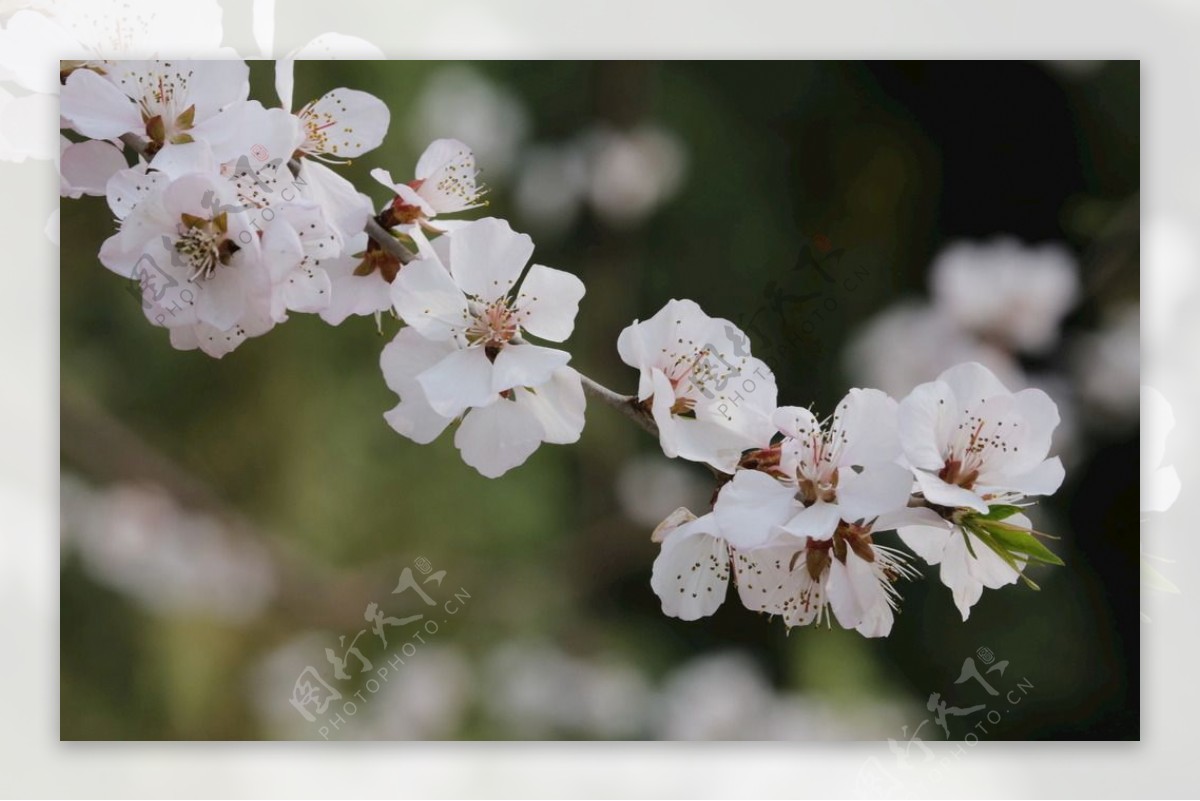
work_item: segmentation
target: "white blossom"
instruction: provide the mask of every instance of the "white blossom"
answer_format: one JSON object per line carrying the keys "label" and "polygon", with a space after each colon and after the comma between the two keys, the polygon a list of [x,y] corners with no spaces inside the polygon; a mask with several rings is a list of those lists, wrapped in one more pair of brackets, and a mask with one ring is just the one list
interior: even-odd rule
{"label": "white blossom", "polygon": [[1000,238],[986,243],[957,242],[949,244],[937,257],[932,266],[931,284],[936,305],[966,329],[1006,347],[1021,351],[1043,352],[1056,342],[1061,320],[1077,301],[1080,287],[1076,260],[1062,245],[1026,246],[1011,238]]}
{"label": "white blossom", "polygon": [[381,359],[385,377],[402,401],[386,418],[398,432],[419,442],[430,442],[453,420],[465,415],[454,439],[466,462],[492,478],[525,461],[541,442],[573,443],[582,429],[584,400],[579,375],[566,367],[570,354],[527,341],[526,334],[559,343],[570,336],[584,287],[577,277],[534,263],[520,280],[534,248],[528,236],[513,232],[506,222],[490,218],[466,224],[423,251],[424,257],[405,265],[391,285],[395,310],[410,327],[402,330]]}
{"label": "white blossom", "polygon": [[1014,497],[1053,494],[1063,481],[1064,471],[1059,457],[1047,458],[1052,436],[1060,418],[1055,404],[1043,390],[1030,388],[1012,394],[988,369],[977,363],[968,363],[946,370],[937,380],[919,386],[899,404],[900,436],[904,454],[927,501],[949,507],[964,507],[986,514],[991,503],[1003,503]]}
{"label": "white blossom", "polygon": [[387,170],[377,168],[371,171],[372,177],[396,195],[387,208],[391,216],[403,230],[411,230],[416,223],[436,231],[445,230],[445,223],[440,221],[435,227],[430,221],[440,214],[451,214],[483,206],[484,187],[476,182],[477,173],[474,155],[469,147],[455,139],[439,139],[430,144],[417,162],[414,179],[407,183],[397,183]]}
{"label": "white blossom", "polygon": [[770,419],[776,403],[776,387],[773,374],[762,361],[751,356],[749,338],[729,320],[709,317],[691,300],[672,300],[650,320],[636,321],[621,332],[617,348],[624,363],[639,370],[638,401],[651,412],[659,430],[660,443],[667,456],[702,462],[726,473],[732,473],[744,450],[767,445],[775,431]]}
{"label": "white blossom", "polygon": [[1016,510],[1026,497],[1055,493],[1065,477],[1060,459],[1047,457],[1059,416],[1054,402],[1039,388],[1010,393],[986,368],[973,362],[948,369],[938,380],[917,387],[900,405],[900,433],[906,461],[911,465],[924,500],[947,511],[917,510],[926,519],[897,529],[904,543],[930,564],[940,564],[942,582],[950,588],[964,621],[985,587],[996,588],[1016,582],[1029,558],[1049,561],[1057,559],[1036,544],[1028,518]]}
{"label": "white blossom", "polygon": [[156,145],[177,144],[210,138],[214,131],[227,123],[219,118],[222,108],[247,99],[249,88],[247,64],[238,60],[197,61],[179,60],[109,62],[102,73],[90,68],[75,69],[67,78],[61,90],[61,113],[78,132],[92,139],[112,139],[128,133],[143,135]]}
{"label": "white blossom", "polygon": [[[296,150],[298,156],[330,161],[344,161],[355,158],[380,146],[387,132],[390,121],[390,111],[382,101],[369,93],[346,88],[337,88],[306,104],[295,115],[302,138]],[[284,109],[290,112],[292,108],[294,83],[294,59],[280,59],[276,64],[276,89]]]}

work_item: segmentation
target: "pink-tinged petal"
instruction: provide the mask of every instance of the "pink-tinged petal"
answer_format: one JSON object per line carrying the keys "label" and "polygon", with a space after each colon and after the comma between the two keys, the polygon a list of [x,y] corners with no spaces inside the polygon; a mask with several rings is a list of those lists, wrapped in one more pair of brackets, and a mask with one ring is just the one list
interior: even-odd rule
{"label": "pink-tinged petal", "polygon": [[110,81],[87,69],[78,69],[71,73],[60,92],[61,114],[81,133],[93,139],[113,139],[127,133],[143,130],[144,124],[137,106],[129,97]]}
{"label": "pink-tinged petal", "polygon": [[967,362],[947,369],[939,376],[938,381],[945,383],[959,402],[959,407],[964,409],[977,407],[980,401],[998,396],[1009,395],[1009,391],[989,369],[977,362]]}
{"label": "pink-tinged petal", "polygon": [[494,218],[485,218],[463,226],[454,233],[450,243],[450,268],[456,283],[468,294],[488,302],[506,295],[515,284],[533,252],[534,246],[530,236],[514,232],[506,221]]}
{"label": "pink-tinged petal", "polygon": [[679,457],[691,461],[704,463],[723,473],[732,474],[745,450],[759,446],[761,441],[724,421],[715,422],[711,419],[692,419],[673,415],[674,447]]}
{"label": "pink-tinged petal", "polygon": [[886,513],[905,507],[910,497],[914,481],[910,471],[896,464],[883,462],[865,465],[860,472],[845,467],[839,471],[839,481],[837,489],[837,500],[841,518],[847,522],[868,521]]}
{"label": "pink-tinged petal", "polygon": [[959,486],[947,483],[937,476],[923,470],[916,470],[914,473],[919,487],[925,498],[933,503],[954,508],[961,507],[969,508],[982,513],[987,513],[989,506],[977,493]]}
{"label": "pink-tinged petal", "polygon": [[666,536],[652,569],[651,586],[661,602],[663,613],[670,617],[691,621],[712,615],[725,599],[729,578],[729,550],[725,542],[716,535],[716,527],[710,514],[676,528]]}
{"label": "pink-tinged petal", "polygon": [[1065,470],[1059,457],[1053,457],[1042,462],[1032,469],[1019,475],[989,477],[989,486],[993,485],[997,491],[1013,491],[1032,496],[1046,496],[1054,494],[1061,486],[1065,478]]}
{"label": "pink-tinged petal", "polygon": [[305,138],[301,147],[305,152],[315,155],[327,155],[339,158],[355,158],[379,146],[385,137],[390,121],[390,111],[382,101],[369,93],[345,88],[338,88],[329,92],[300,112],[300,118]]}
{"label": "pink-tinged petal", "polygon": [[196,124],[190,134],[197,140],[207,142],[212,149],[214,156],[219,163],[230,163],[239,171],[255,171],[270,163],[286,164],[299,146],[303,136],[298,121],[288,112],[280,108],[265,108],[258,100],[236,102]]}
{"label": "pink-tinged petal", "polygon": [[658,369],[648,370],[650,387],[647,397],[651,397],[651,414],[659,432],[660,446],[668,458],[675,458],[679,455],[677,444],[679,423],[671,411],[675,400],[674,391],[669,379]]}
{"label": "pink-tinged petal", "polygon": [[277,219],[266,227],[262,234],[261,247],[265,263],[272,282],[280,283],[293,272],[304,256],[303,246],[299,236],[294,228],[282,219]]}
{"label": "pink-tinged petal", "polygon": [[474,166],[474,160],[469,147],[459,140],[447,138],[435,140],[428,145],[418,160],[414,172],[416,178],[423,181],[429,178],[433,173],[449,164],[461,162],[469,164],[473,172]]}
{"label": "pink-tinged petal", "polygon": [[381,168],[373,168],[369,173],[372,178],[390,191],[395,194],[399,185],[392,177],[389,170]]}
{"label": "pink-tinged petal", "polygon": [[[897,528],[897,533],[906,546],[930,565],[937,565],[941,562],[947,545],[952,535],[952,527],[943,521],[938,525],[910,525]],[[962,536],[956,532],[952,536]],[[929,523],[935,522],[929,519]]]}
{"label": "pink-tinged petal", "polygon": [[1013,397],[1014,413],[1019,416],[1022,425],[1020,441],[1012,443],[1021,449],[1012,454],[1005,464],[1004,472],[1014,474],[1033,469],[1046,458],[1050,449],[1054,430],[1061,421],[1057,405],[1044,391],[1032,387],[1016,393]]}
{"label": "pink-tinged petal", "polygon": [[217,172],[218,164],[207,142],[202,141],[180,144],[167,144],[156,154],[151,162],[152,168],[173,180],[191,174],[200,173],[213,174]]}
{"label": "pink-tinged petal", "polygon": [[454,419],[437,412],[430,406],[417,377],[456,350],[452,343],[425,339],[413,328],[403,328],[384,349],[380,358],[380,365],[387,386],[400,396],[400,403],[384,414],[385,419],[395,431],[419,444],[427,444],[437,438]]}
{"label": "pink-tinged petal", "polygon": [[747,609],[781,616],[788,627],[807,625],[815,621],[826,603],[825,581],[828,576],[827,569],[819,580],[813,580],[807,568],[803,545],[797,541],[784,544],[746,551],[740,550],[735,552],[733,561],[740,600]]}
{"label": "pink-tinged petal", "polygon": [[782,526],[783,530],[794,537],[801,538],[807,537],[816,540],[827,540],[833,535],[841,518],[839,510],[837,505],[821,501],[817,501],[796,514]]}
{"label": "pink-tinged petal", "polygon": [[172,62],[172,69],[165,72],[176,72],[191,71],[187,87],[187,101],[196,106],[196,121],[204,120],[230,104],[247,99],[249,92],[249,67],[244,61],[237,59],[221,59],[184,62]]}
{"label": "pink-tinged petal", "polygon": [[492,392],[498,394],[518,386],[536,388],[545,383],[557,369],[564,367],[570,361],[570,354],[564,351],[528,344],[509,344],[501,349],[495,358],[492,374]]}
{"label": "pink-tinged petal", "polygon": [[445,416],[456,417],[468,408],[485,406],[497,400],[498,395],[491,390],[493,366],[481,348],[470,348],[453,351],[436,364],[420,374],[417,378],[432,408]]}
{"label": "pink-tinged petal", "polygon": [[796,504],[793,488],[760,471],[740,470],[721,488],[714,506],[713,515],[727,541],[736,549],[751,549],[764,546],[774,537],[776,530],[795,514]]}
{"label": "pink-tinged petal", "polygon": [[830,574],[827,586],[827,591],[833,613],[841,626],[847,629],[857,629],[868,614],[879,605],[888,606],[885,591],[870,564],[862,559],[852,550],[847,549],[845,564],[836,558],[831,559]]}
{"label": "pink-tinged petal", "polygon": [[927,526],[944,529],[949,528],[949,523],[931,509],[927,507],[902,507],[880,515],[872,527],[872,531],[876,533],[907,527],[914,527]]}
{"label": "pink-tinged petal", "polygon": [[807,440],[813,433],[820,430],[820,423],[809,409],[792,406],[784,406],[778,408],[772,415],[772,424],[782,433],[791,438]]}
{"label": "pink-tinged petal", "polygon": [[480,206],[483,192],[476,182],[476,168],[474,155],[462,142],[450,139],[440,139],[430,144],[418,162],[415,174],[422,182],[418,190],[421,197],[439,214],[455,213]]}
{"label": "pink-tinged petal", "polygon": [[283,295],[286,307],[290,310],[305,313],[319,312],[328,305],[331,295],[331,283],[326,271],[319,269],[295,269],[283,284]]}
{"label": "pink-tinged petal", "polygon": [[[308,159],[301,159],[300,171],[293,184],[300,189],[302,195],[321,207],[330,224],[347,240],[361,234],[373,210],[370,198],[359,192],[347,179],[325,166]],[[290,200],[289,189],[280,190],[283,201]]]}
{"label": "pink-tinged petal", "polygon": [[165,175],[155,172],[147,172],[143,167],[122,170],[114,174],[106,184],[105,191],[109,207],[118,219],[125,219],[140,201],[165,185],[168,180]]}
{"label": "pink-tinged petal", "polygon": [[894,623],[894,613],[889,603],[881,602],[868,609],[856,629],[862,636],[870,638],[885,637],[889,635]]}
{"label": "pink-tinged petal", "polygon": [[516,401],[529,409],[543,426],[543,442],[557,444],[569,444],[578,441],[585,422],[585,399],[579,374],[569,367],[556,370],[550,380],[531,391],[519,386],[516,390]]}
{"label": "pink-tinged petal", "polygon": [[899,435],[905,458],[916,468],[937,471],[942,469],[951,437],[958,423],[959,405],[949,386],[939,381],[919,385],[899,404],[898,415]]}
{"label": "pink-tinged petal", "polygon": [[521,328],[533,335],[550,341],[561,342],[569,338],[572,332],[580,301],[585,293],[585,287],[580,279],[569,273],[534,263],[530,268],[519,289],[515,305],[520,314],[519,320]]}
{"label": "pink-tinged petal", "polygon": [[839,454],[839,465],[863,465],[873,462],[891,461],[901,454],[901,446],[898,430],[898,403],[879,389],[851,389],[836,410],[832,427],[836,434],[844,435],[844,443]]}
{"label": "pink-tinged petal", "polygon": [[211,277],[197,284],[197,299],[196,312],[200,321],[206,323],[219,330],[224,331],[234,326],[246,309],[245,286],[238,270],[232,267],[218,267]]}
{"label": "pink-tinged petal", "polygon": [[[951,590],[954,601],[964,621],[968,620],[971,607],[981,598],[983,588],[982,583],[972,576],[969,565],[974,558],[970,555],[964,539],[965,533],[960,529],[955,529],[952,537],[948,540],[941,563],[940,574],[941,582]],[[977,542],[972,544],[972,548],[983,548],[982,544]]]}
{"label": "pink-tinged petal", "polygon": [[441,263],[431,258],[415,260],[402,267],[391,285],[392,300],[397,312],[407,324],[414,327],[424,336],[434,339],[450,339],[467,328],[471,321],[465,297]]}
{"label": "pink-tinged petal", "polygon": [[541,444],[542,426],[530,409],[510,400],[502,398],[486,407],[472,409],[466,414],[455,435],[454,441],[464,461],[487,478],[495,478],[524,463]]}
{"label": "pink-tinged petal", "polygon": [[60,162],[60,171],[62,178],[70,188],[72,197],[78,197],[80,193],[95,196],[106,196],[108,181],[116,174],[129,168],[122,152],[107,141],[93,140],[86,142],[71,144],[62,151]]}

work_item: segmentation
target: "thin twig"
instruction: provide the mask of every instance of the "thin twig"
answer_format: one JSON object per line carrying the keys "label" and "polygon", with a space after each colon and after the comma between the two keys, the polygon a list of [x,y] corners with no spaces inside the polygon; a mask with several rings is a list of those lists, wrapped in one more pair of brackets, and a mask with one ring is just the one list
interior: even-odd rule
{"label": "thin twig", "polygon": [[583,389],[587,394],[616,409],[633,421],[653,436],[658,436],[658,429],[653,419],[638,402],[636,398],[632,396],[622,395],[607,388],[580,372]]}
{"label": "thin twig", "polygon": [[416,255],[403,245],[373,218],[369,218],[366,223],[365,230],[369,237],[373,240],[385,251],[399,260],[401,264],[406,264],[415,259]]}

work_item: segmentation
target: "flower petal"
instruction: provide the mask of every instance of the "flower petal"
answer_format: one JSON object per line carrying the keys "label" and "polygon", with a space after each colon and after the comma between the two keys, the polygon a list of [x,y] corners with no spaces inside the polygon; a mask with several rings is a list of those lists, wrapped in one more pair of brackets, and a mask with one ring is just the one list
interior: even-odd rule
{"label": "flower petal", "polygon": [[724,537],[734,548],[747,549],[761,547],[771,540],[777,529],[795,514],[796,503],[793,488],[762,472],[753,470],[738,470],[731,481],[721,488],[714,506],[713,515]]}
{"label": "flower petal", "polygon": [[860,473],[848,468],[840,469],[837,491],[837,500],[841,519],[850,522],[864,520],[869,521],[883,514],[905,507],[910,496],[914,482],[910,471],[894,463],[883,462],[865,465]]}
{"label": "flower petal", "polygon": [[491,390],[493,366],[481,347],[454,350],[436,364],[424,371],[417,377],[433,409],[447,417],[456,417],[470,407],[487,406],[499,397]]}
{"label": "flower petal", "polygon": [[547,382],[554,371],[566,365],[570,359],[570,354],[564,351],[528,344],[508,344],[495,356],[491,390],[495,395],[518,386],[535,388]]}
{"label": "flower petal", "polygon": [[824,501],[817,501],[796,514],[782,526],[783,530],[798,538],[808,537],[817,540],[827,540],[833,535],[841,518],[838,506]]}
{"label": "flower petal", "polygon": [[451,342],[430,340],[423,337],[413,328],[402,328],[383,350],[380,357],[380,365],[387,386],[400,396],[400,402],[383,417],[395,431],[419,444],[427,444],[437,438],[454,418],[437,413],[430,405],[417,377],[455,350]]}
{"label": "flower petal", "polygon": [[61,114],[82,134],[94,139],[113,139],[127,133],[143,130],[144,126],[139,110],[133,101],[113,83],[89,69],[77,69],[70,74],[60,93]]}
{"label": "flower petal", "polygon": [[406,323],[417,329],[422,335],[432,339],[446,340],[465,330],[471,320],[466,300],[462,291],[436,257],[417,260],[403,266],[391,284],[391,297],[396,310]]}
{"label": "flower petal", "polygon": [[490,405],[469,411],[460,425],[454,439],[464,461],[486,477],[495,478],[526,461],[542,442],[542,425],[530,408],[502,397]]}
{"label": "flower petal", "polygon": [[476,167],[474,155],[466,145],[454,139],[439,139],[430,144],[420,158],[416,167],[415,176],[423,182],[417,191],[423,200],[437,213],[442,214],[459,212],[480,206],[482,192],[476,183]]}
{"label": "flower petal", "polygon": [[568,367],[557,370],[550,379],[532,391],[520,386],[515,391],[517,402],[527,407],[543,426],[543,441],[556,444],[568,444],[577,442],[584,426],[585,398],[580,377],[576,371]]}
{"label": "flower petal", "polygon": [[727,544],[715,534],[716,529],[712,515],[707,515],[680,526],[666,536],[652,569],[651,586],[661,602],[663,614],[687,621],[691,621],[712,615],[726,598],[729,576],[729,553]]}
{"label": "flower petal", "polygon": [[450,245],[450,269],[456,283],[464,292],[488,303],[505,295],[512,289],[533,252],[534,246],[530,236],[514,232],[506,221],[494,218],[484,218],[461,227],[452,234]]}
{"label": "flower petal", "polygon": [[302,111],[299,115],[305,137],[300,149],[311,154],[333,156],[339,158],[355,158],[379,146],[386,135],[390,121],[390,110],[380,99],[366,92],[339,87],[327,93]]}
{"label": "flower petal", "polygon": [[83,194],[98,196],[106,195],[108,181],[116,174],[127,169],[128,165],[122,152],[107,141],[93,140],[71,144],[63,150],[60,160],[60,175],[74,197]]}
{"label": "flower petal", "polygon": [[585,293],[584,283],[577,277],[564,271],[533,264],[521,284],[515,304],[520,313],[520,327],[533,335],[550,341],[562,342],[571,336],[580,301]]}

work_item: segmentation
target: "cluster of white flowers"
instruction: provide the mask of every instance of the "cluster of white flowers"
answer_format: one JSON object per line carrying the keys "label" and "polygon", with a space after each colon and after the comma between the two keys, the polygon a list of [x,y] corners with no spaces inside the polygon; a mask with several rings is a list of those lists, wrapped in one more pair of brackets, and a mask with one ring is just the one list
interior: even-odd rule
{"label": "cluster of white flowers", "polygon": [[[1011,393],[987,369],[973,362],[951,368],[898,403],[879,389],[853,389],[826,420],[799,406],[779,406],[773,372],[752,354],[748,337],[730,321],[711,317],[690,300],[673,300],[650,318],[627,326],[615,345],[621,359],[639,372],[637,393],[626,398],[577,373],[561,344],[571,336],[585,288],[575,275],[532,262],[534,243],[499,218],[445,219],[485,205],[472,150],[457,139],[434,140],[417,163],[411,180],[398,180],[384,168],[371,173],[391,196],[381,209],[332,168],[381,145],[391,116],[385,104],[365,92],[338,88],[292,112],[292,62],[276,65],[277,107],[249,99],[248,67],[240,60],[70,63],[63,76],[63,195],[104,194],[120,226],[98,253],[103,266],[135,282],[147,320],[168,330],[172,345],[220,357],[297,313],[315,313],[334,326],[351,316],[393,315],[405,324],[381,353],[381,372],[400,402],[383,416],[398,433],[428,444],[450,426],[465,463],[494,478],[525,462],[541,443],[574,443],[584,427],[585,391],[619,408],[656,434],[665,456],[706,464],[718,478],[711,511],[700,516],[680,508],[654,532],[662,547],[650,580],[667,614],[693,620],[720,606],[731,578],[745,607],[781,616],[789,627],[832,620],[872,637],[889,633],[899,596],[895,583],[916,574],[902,551],[875,542],[881,532],[897,530],[901,541],[940,571],[965,619],[985,587],[1015,583],[1029,562],[1059,562],[1036,538],[1022,512],[1028,498],[1053,493],[1064,479],[1060,461],[1046,458],[1059,412],[1041,389]],[[126,162],[126,146],[138,155],[134,167]]]}

